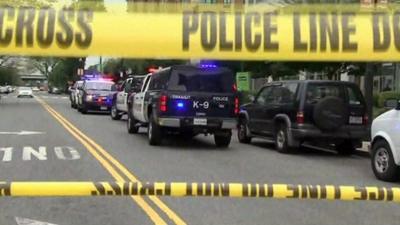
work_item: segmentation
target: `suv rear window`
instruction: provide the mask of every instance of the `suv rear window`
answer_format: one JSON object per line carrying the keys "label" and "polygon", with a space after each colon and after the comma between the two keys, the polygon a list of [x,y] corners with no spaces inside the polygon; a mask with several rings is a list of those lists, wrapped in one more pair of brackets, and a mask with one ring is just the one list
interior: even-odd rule
{"label": "suv rear window", "polygon": [[343,91],[342,90],[341,86],[337,85],[329,84],[309,84],[307,88],[306,97],[306,103],[309,104],[315,104],[319,102],[321,100],[326,97],[337,97],[343,99],[344,99]]}
{"label": "suv rear window", "polygon": [[207,92],[222,93],[233,92],[234,80],[234,76],[232,72],[228,70],[214,69],[189,69],[185,70],[179,69],[181,70],[172,70],[170,78],[168,85],[168,89],[172,91],[198,92]]}
{"label": "suv rear window", "polygon": [[363,97],[361,93],[356,87],[348,86],[347,85],[346,89],[348,96],[349,104],[352,105],[360,105],[364,103]]}

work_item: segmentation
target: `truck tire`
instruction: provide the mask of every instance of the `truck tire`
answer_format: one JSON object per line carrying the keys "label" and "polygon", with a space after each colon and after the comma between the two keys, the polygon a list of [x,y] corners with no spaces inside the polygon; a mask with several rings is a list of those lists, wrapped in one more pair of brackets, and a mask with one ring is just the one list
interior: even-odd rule
{"label": "truck tire", "polygon": [[117,108],[115,103],[113,103],[111,108],[110,115],[113,121],[114,120],[120,120],[122,116],[120,112]]}
{"label": "truck tire", "polygon": [[232,135],[231,131],[226,131],[225,133],[219,134],[214,134],[214,140],[217,147],[222,148],[227,148],[229,145],[231,141],[231,137]]}
{"label": "truck tire", "polygon": [[379,140],[373,144],[372,149],[371,165],[374,173],[377,178],[381,180],[391,182],[400,180],[400,167],[395,164],[393,155],[390,147],[388,143],[384,140]]}
{"label": "truck tire", "polygon": [[238,129],[237,131],[238,139],[240,143],[244,143],[249,144],[251,141],[251,137],[250,137],[247,135],[248,131],[248,126],[247,119],[244,118],[239,120]]}
{"label": "truck tire", "polygon": [[342,99],[335,97],[326,97],[318,102],[314,107],[313,114],[313,118],[316,126],[322,130],[329,131],[333,131],[338,129],[346,123],[348,119],[348,110],[347,106]]}
{"label": "truck tire", "polygon": [[289,146],[288,137],[288,130],[286,124],[281,123],[280,125],[279,123],[276,129],[274,137],[275,137],[275,146],[277,151],[281,153],[290,153],[294,151],[295,149]]}
{"label": "truck tire", "polygon": [[161,127],[157,124],[153,115],[151,114],[149,118],[148,131],[148,140],[150,145],[155,146],[160,145],[162,140],[162,132]]}
{"label": "truck tire", "polygon": [[356,150],[356,149],[351,140],[345,140],[345,141],[339,144],[335,145],[335,148],[338,153],[338,154],[343,155],[352,155]]}
{"label": "truck tire", "polygon": [[138,132],[139,130],[139,126],[136,126],[137,122],[131,115],[131,113],[128,114],[127,127],[128,133],[133,134],[139,133]]}

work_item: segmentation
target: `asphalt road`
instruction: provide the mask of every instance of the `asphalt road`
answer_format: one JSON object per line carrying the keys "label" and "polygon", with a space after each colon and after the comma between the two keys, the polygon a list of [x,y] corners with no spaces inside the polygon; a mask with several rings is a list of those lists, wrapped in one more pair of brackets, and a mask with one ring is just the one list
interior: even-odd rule
{"label": "asphalt road", "polygon": [[[83,115],[70,108],[69,99],[64,96],[37,93],[37,99],[18,99],[12,94],[0,100],[0,180],[9,181],[106,181],[123,180],[191,182],[246,182],[269,183],[316,184],[391,186],[400,186],[399,183],[386,183],[376,180],[371,170],[369,158],[360,155],[340,156],[332,152],[310,149],[305,149],[294,155],[278,154],[271,145],[262,140],[256,140],[250,145],[239,144],[235,137],[229,149],[215,149],[212,137],[199,136],[191,140],[182,140],[178,137],[170,137],[159,147],[148,146],[144,128],[140,134],[131,135],[126,132],[126,120],[112,121],[108,115],[94,114]],[[226,224],[294,224],[298,225],[321,224],[398,224],[400,220],[400,205],[393,203],[371,202],[350,202],[306,200],[241,199],[215,198],[174,198],[170,197],[156,198],[141,197],[53,198],[17,198],[8,197],[0,199],[0,225],[17,224],[15,218],[20,217],[62,225],[103,224]],[[8,132],[33,131],[40,133],[23,135]],[[90,139],[82,138],[72,126]],[[87,145],[90,141],[96,144]],[[46,109],[46,103],[51,107]]]}

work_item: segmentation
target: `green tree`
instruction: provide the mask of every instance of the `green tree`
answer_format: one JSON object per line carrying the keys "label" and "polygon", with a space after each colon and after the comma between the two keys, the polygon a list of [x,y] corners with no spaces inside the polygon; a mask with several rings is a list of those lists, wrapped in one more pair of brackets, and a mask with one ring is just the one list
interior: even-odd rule
{"label": "green tree", "polygon": [[12,68],[6,67],[0,67],[0,85],[19,85],[21,81],[20,80],[19,76],[16,70]]}
{"label": "green tree", "polygon": [[61,62],[61,59],[60,58],[50,57],[30,57],[31,66],[37,70],[41,73],[48,79],[49,79],[50,73],[51,75],[53,69]]}

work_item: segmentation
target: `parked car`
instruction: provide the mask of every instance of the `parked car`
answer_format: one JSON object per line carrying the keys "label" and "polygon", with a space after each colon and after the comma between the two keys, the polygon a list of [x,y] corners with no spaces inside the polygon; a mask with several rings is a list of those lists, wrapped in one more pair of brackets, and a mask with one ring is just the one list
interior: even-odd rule
{"label": "parked car", "polygon": [[17,96],[18,98],[23,97],[28,97],[33,98],[33,93],[32,88],[28,87],[19,87],[18,90]]}
{"label": "parked car", "polygon": [[0,86],[0,93],[3,94],[8,94],[9,92],[9,90],[7,86]]}
{"label": "parked car", "polygon": [[121,116],[127,113],[130,102],[131,101],[128,101],[130,96],[135,93],[140,92],[142,84],[142,82],[145,77],[145,75],[140,75],[138,76],[134,76],[130,77],[123,82],[118,92],[114,94],[113,98],[113,102],[110,114],[112,119],[114,120],[118,120],[122,117]]}
{"label": "parked car", "polygon": [[89,110],[104,111],[110,111],[112,104],[112,97],[116,90],[113,88],[115,87],[114,82],[106,80],[86,80],[78,90],[78,95],[77,108],[82,114],[86,114]]}
{"label": "parked car", "polygon": [[251,103],[246,104],[241,107],[239,121],[238,134],[238,138],[241,143],[250,143],[252,138],[258,137],[269,139],[275,142],[276,148],[279,152],[286,153],[296,149],[304,142],[312,142],[325,145],[334,144],[338,152],[342,154],[351,154],[357,147],[361,147],[362,141],[368,137],[368,120],[365,100],[358,86],[353,83],[336,81],[285,81],[281,82],[275,82],[268,84],[261,89]]}
{"label": "parked car", "polygon": [[232,129],[236,127],[237,123],[237,116],[239,112],[239,100],[236,91],[234,76],[233,72],[226,68],[216,68],[210,67],[204,68],[186,65],[174,66],[160,70],[152,74],[147,75],[144,81],[140,92],[132,96],[132,102],[131,106],[128,110],[128,120],[127,125],[129,133],[137,133],[141,126],[148,126],[148,139],[150,145],[160,145],[164,133],[169,132],[177,132],[189,138],[201,133],[214,135],[215,143],[217,147],[228,147],[231,141]]}
{"label": "parked car", "polygon": [[79,90],[82,86],[84,81],[76,81],[74,85],[70,87],[69,91],[71,106],[71,108],[77,108],[77,103]]}
{"label": "parked car", "polygon": [[41,90],[37,87],[32,87],[32,91],[37,92],[39,92]]}
{"label": "parked car", "polygon": [[390,99],[385,102],[385,106],[392,109],[377,117],[372,123],[371,132],[371,164],[373,172],[378,179],[385,181],[396,181],[400,180],[400,132],[399,128],[400,120],[400,102],[396,99]]}

